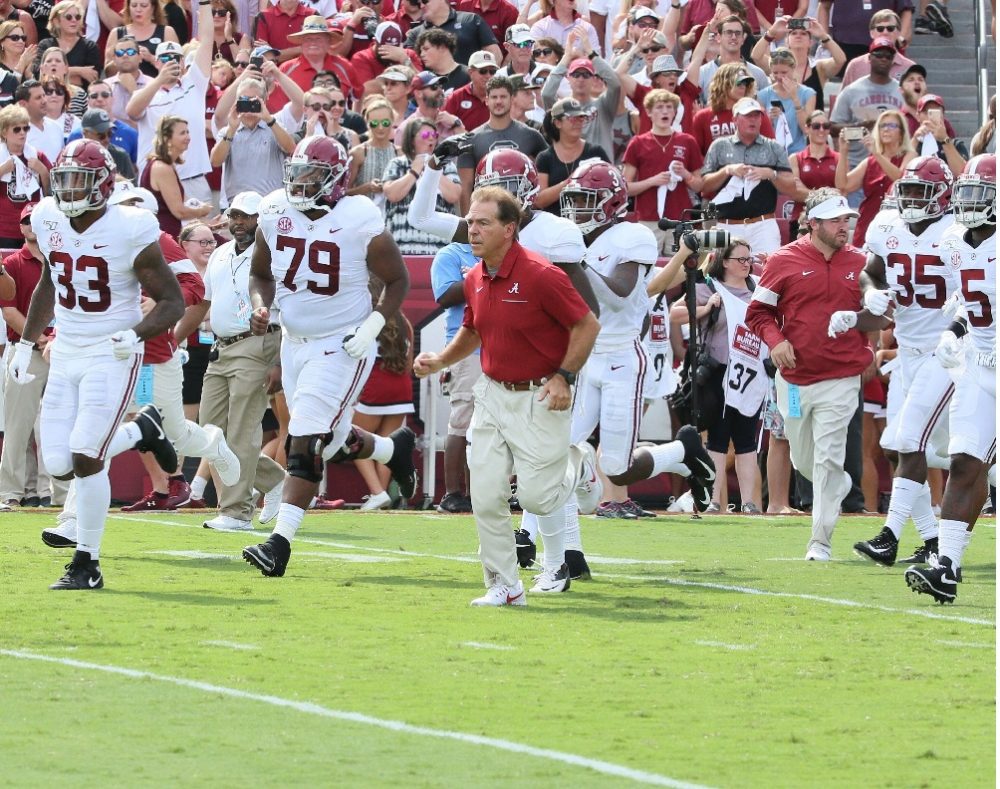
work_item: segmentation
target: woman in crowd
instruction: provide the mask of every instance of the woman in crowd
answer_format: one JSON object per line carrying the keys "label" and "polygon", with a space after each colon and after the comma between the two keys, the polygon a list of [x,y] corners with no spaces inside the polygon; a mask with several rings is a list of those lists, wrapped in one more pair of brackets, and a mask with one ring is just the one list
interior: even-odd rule
{"label": "woman in crowd", "polygon": [[996,149],[995,142],[995,127],[996,93],[990,99],[988,115],[986,120],[973,137],[970,143],[970,156],[975,156],[984,153],[995,153]]}
{"label": "woman in crowd", "polygon": [[367,196],[380,205],[384,202],[382,195],[383,182],[382,177],[389,163],[397,154],[393,141],[395,115],[390,104],[380,97],[376,96],[365,102],[365,107],[362,113],[369,130],[369,140],[355,147],[350,151],[351,159],[348,194],[358,194]]}
{"label": "woman in crowd", "polygon": [[[413,327],[401,312],[397,312],[387,322],[378,336],[378,355],[373,369],[362,391],[355,409],[353,424],[376,435],[387,436],[404,424],[407,414],[414,413],[413,398],[412,357]],[[391,499],[387,489],[390,479],[389,468],[370,459],[353,461],[370,491],[360,509],[364,511],[383,509],[390,505]],[[383,282],[373,276],[368,283],[374,307],[379,303],[384,287]]]}
{"label": "woman in crowd", "polygon": [[[799,83],[798,78],[799,72],[796,58],[789,49],[776,49],[771,54],[769,61],[771,84],[759,93],[758,99],[768,113],[777,136],[778,141],[783,144],[789,154],[796,153],[804,149],[807,143],[805,131],[806,120],[816,106],[816,94],[814,90]],[[779,134],[781,117],[787,126],[787,133]]]}
{"label": "woman in crowd", "polygon": [[85,88],[92,81],[97,79],[102,65],[100,54],[96,44],[83,36],[85,28],[82,7],[74,0],[62,0],[53,6],[49,16],[49,29],[52,37],[44,39],[38,43],[38,54],[43,57],[48,48],[57,48],[62,51],[68,64],[68,79],[75,85]]}
{"label": "woman in crowd", "polygon": [[305,118],[301,132],[302,137],[319,134],[333,138],[343,146],[346,151],[350,151],[359,144],[358,134],[342,124],[347,105],[345,94],[339,87],[314,88],[306,94],[305,111]]}
{"label": "woman in crowd", "polygon": [[[140,176],[140,186],[150,190],[156,199],[158,206],[157,216],[161,230],[176,238],[180,233],[182,222],[205,218],[213,210],[210,204],[189,205],[184,198],[184,191],[175,167],[183,161],[183,157],[190,144],[190,133],[188,121],[176,115],[166,115],[160,119],[154,140],[153,151],[149,157],[149,162]],[[200,118],[196,131],[201,132]]]}
{"label": "woman in crowd", "polygon": [[[794,76],[799,84],[812,89],[815,94],[817,109],[825,109],[824,87],[828,80],[838,74],[846,62],[846,54],[816,19],[808,19],[806,28],[788,28],[788,17],[778,17],[765,34],[773,41],[784,41],[783,46],[790,50],[795,59]],[[769,56],[772,43],[762,36],[753,48],[752,57],[754,63],[767,72],[770,66]],[[815,40],[831,56],[818,60],[809,57]]]}
{"label": "woman in crowd", "polygon": [[544,37],[534,40],[534,45],[532,51],[532,58],[536,64],[545,64],[553,67],[557,66],[562,58],[565,51],[561,43],[553,38]]}
{"label": "woman in crowd", "polygon": [[49,171],[51,164],[43,154],[26,143],[29,126],[29,117],[26,109],[18,103],[0,109],[0,160],[0,215],[0,248],[9,249],[20,248],[24,242],[19,225],[21,211],[29,203],[37,202],[49,190]]}
{"label": "woman in crowd", "polygon": [[[732,135],[735,131],[732,109],[736,102],[745,96],[756,97],[756,84],[753,77],[742,63],[730,63],[721,66],[713,76],[709,86],[709,106],[696,112],[692,122],[691,132],[698,143],[704,157],[715,138]],[[770,118],[765,114],[761,121],[761,135],[773,139],[774,133]]]}
{"label": "woman in crowd", "polygon": [[[599,52],[602,51],[596,30],[592,24],[577,13],[576,0],[540,0],[539,5],[541,10],[537,14],[537,18],[523,19],[520,15],[517,21],[531,23],[531,34],[534,41],[547,37],[552,38],[564,46],[570,30],[582,31],[589,38],[591,47]],[[526,2],[522,15],[532,5]]]}
{"label": "woman in crowd", "polygon": [[63,132],[63,143],[67,141],[71,133],[80,126],[80,118],[68,111],[70,103],[67,86],[52,77],[42,82],[45,98],[45,115],[60,124]]}
{"label": "woman in crowd", "polygon": [[609,155],[600,146],[587,142],[583,137],[583,128],[590,115],[572,96],[558,101],[546,115],[543,121],[543,133],[550,142],[550,147],[538,154],[536,161],[540,190],[535,202],[536,208],[559,214],[559,195],[565,183],[581,161],[597,158],[610,163]]}
{"label": "woman in crowd", "polygon": [[796,201],[791,218],[789,238],[794,239],[798,238],[798,224],[808,191],[822,187],[835,187],[835,173],[839,156],[829,145],[831,124],[824,110],[815,110],[806,117],[806,147],[789,157],[789,163],[797,185]]}
{"label": "woman in crowd", "polygon": [[[738,314],[728,314],[736,302],[727,300],[719,291],[723,288],[738,301],[749,304],[753,291],[751,273],[753,260],[749,245],[743,239],[731,238],[727,247],[715,251],[702,262],[701,267],[710,283],[699,283],[696,289],[697,309],[696,314],[702,333],[701,339],[715,363],[705,388],[714,396],[705,405],[715,417],[709,420],[707,448],[718,470],[709,512],[727,512],[726,462],[731,442],[735,452],[735,464],[743,513],[760,514],[760,476],[757,461],[757,451],[760,438],[760,414],[766,392],[764,386],[755,412],[749,416],[732,406],[726,404],[726,386],[730,349],[728,324],[731,319],[743,324],[745,306]],[[671,323],[683,324],[689,321],[688,309],[683,297],[670,308]]]}
{"label": "woman in crowd", "polygon": [[231,63],[235,62],[236,56],[239,50],[250,50],[250,42],[248,37],[239,35],[238,19],[237,10],[231,0],[212,0],[213,32],[214,39],[213,50],[213,58],[221,58]]}
{"label": "woman in crowd", "polygon": [[859,248],[863,245],[867,227],[878,212],[893,183],[899,178],[905,165],[917,155],[910,148],[910,142],[906,121],[898,110],[893,109],[880,113],[872,134],[866,131],[862,141],[870,155],[848,172],[848,153],[849,143],[842,130],[839,137],[839,156],[835,173],[835,187],[846,195],[863,188],[864,197],[859,209],[860,216],[856,225],[852,243]]}
{"label": "woman in crowd", "polygon": [[179,42],[176,31],[166,23],[165,12],[159,0],[128,0],[123,11],[122,17],[125,24],[116,28],[109,34],[105,52],[105,61],[110,63],[119,37],[127,33],[135,37],[141,56],[140,70],[148,76],[155,77],[158,73],[155,62],[155,50],[158,44],[167,41]]}
{"label": "woman in crowd", "polygon": [[51,83],[58,83],[62,93],[67,97],[68,105],[64,110],[76,116],[82,116],[87,107],[87,96],[85,90],[73,84],[69,79],[69,69],[65,54],[58,47],[51,47],[42,55],[39,67],[38,79],[44,86],[49,85],[51,90],[59,90]]}
{"label": "woman in crowd", "polygon": [[37,45],[28,45],[28,39],[22,26],[16,21],[9,20],[0,24],[0,65],[6,70],[12,72],[19,80],[28,72],[35,59],[38,49]]}
{"label": "woman in crowd", "polygon": [[[435,124],[424,119],[406,124],[404,130],[401,155],[390,161],[383,175],[383,192],[386,202],[386,225],[403,255],[433,255],[445,244],[438,236],[417,230],[409,222],[407,214],[415,189],[416,183],[437,143],[438,135]],[[461,189],[456,169],[452,161],[443,168],[445,177],[441,179],[436,211],[454,213],[461,194]]]}

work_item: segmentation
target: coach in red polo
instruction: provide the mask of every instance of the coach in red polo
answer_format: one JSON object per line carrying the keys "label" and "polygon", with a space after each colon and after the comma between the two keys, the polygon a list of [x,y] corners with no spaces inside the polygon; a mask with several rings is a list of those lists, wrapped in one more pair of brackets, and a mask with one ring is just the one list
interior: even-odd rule
{"label": "coach in red polo", "polygon": [[[462,327],[442,353],[422,353],[414,360],[414,372],[424,377],[460,360],[480,348],[483,375],[474,387],[474,412],[468,433],[471,500],[478,530],[487,593],[471,603],[478,606],[525,605],[525,591],[518,577],[514,537],[509,507],[511,473],[518,476],[518,497],[523,509],[537,513],[545,545],[543,576],[556,578],[565,568],[563,554],[564,504],[580,480],[586,454],[582,446],[570,446],[571,386],[591,351],[600,325],[563,271],[516,242],[522,211],[512,195],[501,187],[487,187],[474,191],[466,220],[473,253],[482,260],[465,276],[466,311]],[[538,582],[532,591],[561,591],[569,586],[567,582],[541,588]]]}

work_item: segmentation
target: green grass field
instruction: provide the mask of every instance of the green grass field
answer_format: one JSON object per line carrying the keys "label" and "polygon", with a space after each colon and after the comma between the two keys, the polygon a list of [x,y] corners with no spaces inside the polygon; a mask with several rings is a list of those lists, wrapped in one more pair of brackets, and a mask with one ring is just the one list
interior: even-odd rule
{"label": "green grass field", "polygon": [[[338,512],[306,517],[285,578],[269,580],[239,559],[241,547],[264,536],[204,531],[201,515],[112,516],[104,541],[105,590],[92,593],[50,592],[70,554],[46,548],[37,536],[54,516],[21,512],[1,518],[0,748],[3,784],[19,788],[69,782],[94,786],[493,786],[952,787],[995,787],[995,520],[981,522],[966,557],[957,605],[943,608],[905,588],[901,567],[884,570],[854,557],[849,545],[878,532],[880,520],[848,517],[837,527],[832,564],[802,562],[809,529],[804,519],[662,517],[649,523],[584,519],[584,538],[595,577],[560,595],[531,597],[527,609],[481,610],[467,605],[482,589],[472,517]],[[910,526],[900,548],[918,542]]]}

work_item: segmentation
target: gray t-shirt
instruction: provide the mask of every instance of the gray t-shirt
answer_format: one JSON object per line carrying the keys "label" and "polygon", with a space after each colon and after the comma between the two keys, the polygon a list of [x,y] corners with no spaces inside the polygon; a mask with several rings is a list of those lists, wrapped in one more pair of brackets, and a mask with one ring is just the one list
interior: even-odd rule
{"label": "gray t-shirt", "polygon": [[544,139],[539,132],[518,121],[512,121],[505,129],[497,130],[485,123],[474,130],[471,137],[472,147],[469,152],[460,156],[457,163],[459,168],[474,169],[482,158],[492,150],[512,148],[518,150],[533,160],[542,151],[547,147]]}
{"label": "gray t-shirt", "polygon": [[[902,109],[904,102],[897,80],[891,80],[886,84],[876,84],[868,76],[850,84],[839,93],[830,119],[832,123],[842,125],[856,124],[865,121],[875,121],[883,111],[891,109]],[[869,154],[861,141],[849,143],[849,164],[852,169]]]}
{"label": "gray t-shirt", "polygon": [[[606,61],[596,56],[592,61],[597,74],[606,83],[606,90],[599,98],[580,103],[594,113],[594,118],[586,123],[583,130],[583,136],[586,141],[603,148],[608,153],[614,150],[614,142],[613,127],[621,91],[621,83],[617,74]],[[567,66],[560,62],[550,73],[542,89],[542,99],[546,110],[551,109],[559,97],[558,91],[567,73]]]}

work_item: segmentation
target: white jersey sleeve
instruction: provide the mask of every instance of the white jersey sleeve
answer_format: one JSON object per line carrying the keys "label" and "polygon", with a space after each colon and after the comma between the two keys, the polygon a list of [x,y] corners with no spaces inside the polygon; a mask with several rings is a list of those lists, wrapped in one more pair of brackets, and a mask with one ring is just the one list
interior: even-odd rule
{"label": "white jersey sleeve", "polygon": [[535,211],[531,220],[519,233],[519,241],[525,248],[542,255],[552,263],[577,263],[583,260],[586,254],[586,248],[581,231],[573,222],[545,211]]}

